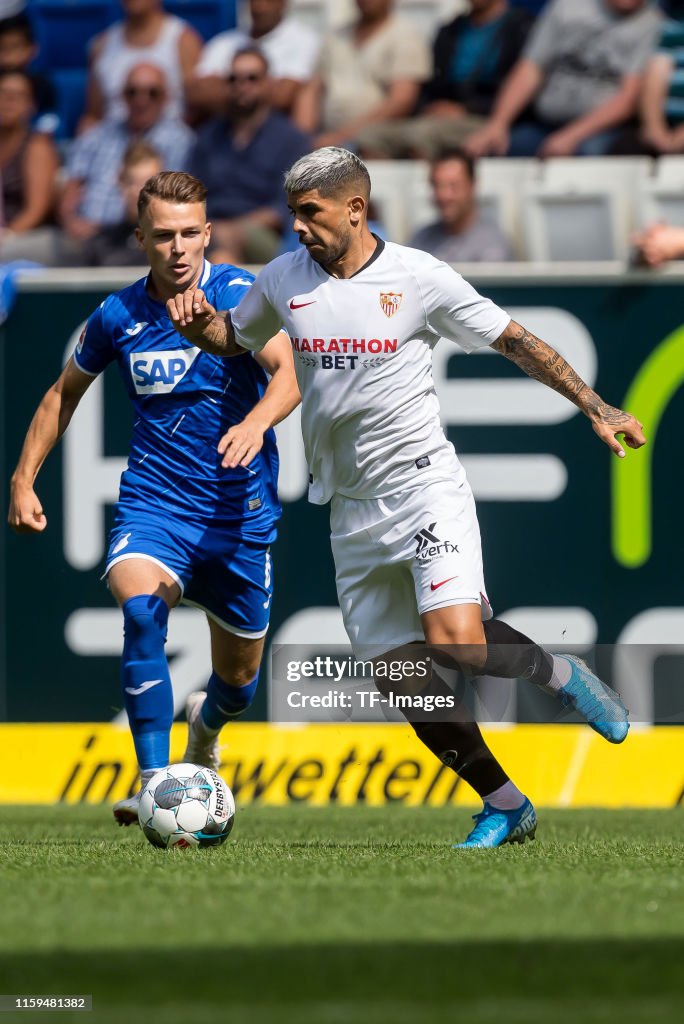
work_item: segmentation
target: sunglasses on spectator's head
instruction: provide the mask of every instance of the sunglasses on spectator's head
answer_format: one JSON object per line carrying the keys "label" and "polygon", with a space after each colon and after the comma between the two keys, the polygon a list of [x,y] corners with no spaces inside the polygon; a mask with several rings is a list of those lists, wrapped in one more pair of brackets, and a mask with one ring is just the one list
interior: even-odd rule
{"label": "sunglasses on spectator's head", "polygon": [[230,73],[227,80],[231,84],[235,84],[241,82],[249,82],[253,83],[259,81],[263,76],[257,73],[251,73],[239,75],[240,74]]}
{"label": "sunglasses on spectator's head", "polygon": [[144,96],[153,99],[159,99],[163,96],[163,91],[160,87],[150,86],[151,87],[130,85],[124,89],[124,94],[125,98],[134,98],[137,96]]}

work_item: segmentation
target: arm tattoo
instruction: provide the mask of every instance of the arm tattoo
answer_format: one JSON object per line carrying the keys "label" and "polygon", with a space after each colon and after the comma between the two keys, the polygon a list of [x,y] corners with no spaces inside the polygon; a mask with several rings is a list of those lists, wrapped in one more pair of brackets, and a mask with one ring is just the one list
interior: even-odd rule
{"label": "arm tattoo", "polygon": [[589,417],[612,427],[619,427],[632,420],[629,415],[605,403],[581,378],[567,361],[562,358],[557,351],[512,320],[504,332],[491,347],[519,366],[528,376],[545,384],[573,402]]}
{"label": "arm tattoo", "polygon": [[203,325],[201,331],[189,338],[199,347],[210,353],[224,357],[228,357],[241,354],[244,350],[236,344],[229,311],[222,311],[217,313]]}
{"label": "arm tattoo", "polygon": [[515,363],[529,376],[545,384],[566,397],[582,408],[585,404],[580,398],[585,391],[591,391],[570,365],[551,347],[512,320],[506,330],[492,346],[496,350]]}

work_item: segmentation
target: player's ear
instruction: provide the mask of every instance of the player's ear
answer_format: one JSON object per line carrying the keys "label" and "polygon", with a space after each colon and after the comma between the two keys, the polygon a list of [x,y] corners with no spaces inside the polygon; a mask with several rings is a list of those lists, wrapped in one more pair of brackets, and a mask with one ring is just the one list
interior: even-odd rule
{"label": "player's ear", "polygon": [[142,231],[139,226],[135,227],[134,234],[140,249],[144,249],[144,236]]}
{"label": "player's ear", "polygon": [[348,201],[348,206],[350,221],[354,226],[358,225],[362,219],[367,206],[366,201],[362,196],[353,196]]}
{"label": "player's ear", "polygon": [[211,232],[212,226],[211,222],[207,222],[205,226],[205,232],[204,247],[205,249],[209,246],[211,238]]}

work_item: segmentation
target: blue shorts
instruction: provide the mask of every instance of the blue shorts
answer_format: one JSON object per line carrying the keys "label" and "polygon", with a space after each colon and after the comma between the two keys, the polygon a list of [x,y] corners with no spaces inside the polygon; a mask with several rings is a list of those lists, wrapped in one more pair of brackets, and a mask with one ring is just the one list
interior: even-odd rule
{"label": "blue shorts", "polygon": [[157,511],[153,514],[118,504],[111,534],[105,572],[105,577],[115,564],[133,558],[148,560],[160,566],[180,586],[182,603],[200,608],[212,619],[229,632],[245,638],[260,638],[267,632],[273,590],[270,544],[247,538],[232,530],[171,517]]}

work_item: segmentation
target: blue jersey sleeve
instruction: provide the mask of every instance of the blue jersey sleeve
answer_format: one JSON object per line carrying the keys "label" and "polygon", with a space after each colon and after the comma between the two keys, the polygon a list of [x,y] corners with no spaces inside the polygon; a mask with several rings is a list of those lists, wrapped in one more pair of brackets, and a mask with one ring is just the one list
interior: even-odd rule
{"label": "blue jersey sleeve", "polygon": [[241,269],[225,266],[225,272],[218,275],[216,280],[215,307],[220,310],[232,310],[238,305],[243,297],[249,290],[255,278],[251,273]]}
{"label": "blue jersey sleeve", "polygon": [[107,328],[105,322],[105,303],[102,303],[89,318],[73,354],[75,365],[84,372],[93,376],[98,376],[115,357],[111,336],[111,332]]}

